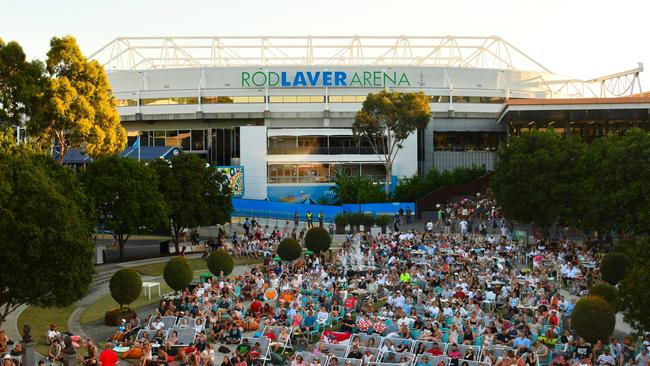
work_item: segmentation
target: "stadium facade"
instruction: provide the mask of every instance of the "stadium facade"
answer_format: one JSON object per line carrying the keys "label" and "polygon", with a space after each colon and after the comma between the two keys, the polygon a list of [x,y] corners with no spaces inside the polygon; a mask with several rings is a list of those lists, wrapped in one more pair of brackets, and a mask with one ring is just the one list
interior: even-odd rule
{"label": "stadium facade", "polygon": [[[567,133],[578,133],[586,136],[610,133],[612,120],[626,119],[623,128],[648,122],[649,98],[610,98],[641,93],[639,77],[642,67],[596,79],[583,81],[556,75],[501,38],[495,37],[297,37],[127,37],[115,39],[92,56],[106,66],[123,125],[128,130],[130,146],[139,138],[142,146],[178,146],[186,153],[200,154],[211,164],[243,173],[242,195],[246,198],[285,201],[326,201],[332,198],[333,175],[339,169],[380,182],[386,179],[379,159],[368,145],[353,139],[351,125],[367,94],[384,89],[400,91],[422,91],[429,97],[433,114],[427,128],[408,138],[395,161],[393,179],[463,166],[483,166],[492,170],[497,162],[496,148],[510,136],[532,128],[553,126]],[[595,109],[602,111],[596,126],[589,112]],[[577,112],[585,114],[584,118],[575,118]],[[603,130],[593,131],[603,122]]]}

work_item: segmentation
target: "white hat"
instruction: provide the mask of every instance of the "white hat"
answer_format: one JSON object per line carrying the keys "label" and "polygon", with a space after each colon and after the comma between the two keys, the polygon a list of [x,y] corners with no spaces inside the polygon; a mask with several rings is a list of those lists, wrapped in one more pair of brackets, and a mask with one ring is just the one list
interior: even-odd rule
{"label": "white hat", "polygon": [[10,354],[6,354],[3,358],[3,360],[8,359],[12,359],[11,355]]}

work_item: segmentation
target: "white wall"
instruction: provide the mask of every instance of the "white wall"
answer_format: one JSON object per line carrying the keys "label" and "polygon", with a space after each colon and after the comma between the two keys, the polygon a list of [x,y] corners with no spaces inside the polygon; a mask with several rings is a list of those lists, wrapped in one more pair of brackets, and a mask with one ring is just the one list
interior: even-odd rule
{"label": "white wall", "polygon": [[404,142],[402,149],[398,152],[394,161],[392,175],[399,177],[397,178],[410,177],[417,173],[417,132],[414,131]]}
{"label": "white wall", "polygon": [[267,179],[266,156],[266,126],[242,126],[240,129],[240,136],[241,146],[240,153],[241,163],[244,167],[245,187],[244,198],[251,199],[266,199],[267,195]]}

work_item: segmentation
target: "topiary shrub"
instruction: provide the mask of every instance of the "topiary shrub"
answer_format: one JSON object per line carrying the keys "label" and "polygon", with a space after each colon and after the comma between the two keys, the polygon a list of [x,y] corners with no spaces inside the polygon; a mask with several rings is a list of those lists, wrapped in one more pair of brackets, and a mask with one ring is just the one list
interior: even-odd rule
{"label": "topiary shrub", "polygon": [[163,273],[163,277],[168,286],[176,291],[181,291],[191,282],[193,275],[192,267],[187,259],[182,256],[171,258],[165,265]]}
{"label": "topiary shrub", "polygon": [[226,276],[232,273],[234,266],[234,260],[230,254],[223,250],[214,250],[209,256],[207,260],[207,264],[210,272],[216,276]]}
{"label": "topiary shrub", "polygon": [[137,314],[135,310],[128,306],[125,306],[120,308],[110,310],[105,313],[104,324],[108,326],[116,326],[121,325],[121,320],[123,319],[129,321],[134,318],[135,318]]}
{"label": "topiary shrub", "polygon": [[340,213],[335,216],[335,220],[336,232],[338,234],[342,234],[345,232],[345,228],[349,223],[350,225],[351,218],[349,213]]}
{"label": "topiary shrub", "polygon": [[288,261],[292,261],[297,259],[301,256],[302,252],[302,248],[299,242],[293,239],[288,238],[281,241],[277,248],[277,255],[284,260]]}
{"label": "topiary shrub", "polygon": [[114,273],[110,281],[109,285],[111,296],[120,306],[120,308],[124,308],[124,306],[129,304],[138,298],[142,290],[142,281],[140,276],[137,271],[131,268],[123,268]]}
{"label": "topiary shrub", "polygon": [[600,271],[602,279],[612,285],[616,285],[624,278],[631,263],[630,258],[626,254],[618,252],[610,252],[603,257],[600,266]]}
{"label": "topiary shrub", "polygon": [[320,227],[313,227],[306,232],[305,239],[305,246],[310,250],[317,254],[327,251],[331,247],[332,239],[329,233],[324,228]]}
{"label": "topiary shrub", "polygon": [[375,222],[375,219],[372,214],[366,213],[364,213],[362,217],[362,223],[364,227],[364,230],[367,234],[371,229]]}
{"label": "topiary shrub", "polygon": [[377,225],[381,227],[385,227],[390,224],[391,220],[391,218],[389,215],[383,214],[377,216],[375,221]]}
{"label": "topiary shrub", "polygon": [[598,296],[588,296],[580,299],[576,304],[571,317],[571,325],[576,334],[593,344],[600,339],[604,343],[608,342],[609,337],[613,333],[616,322],[614,308],[602,298]]}
{"label": "topiary shrub", "polygon": [[615,311],[618,306],[618,289],[611,285],[605,283],[601,283],[593,286],[589,289],[589,296],[596,296],[600,297],[613,307]]}

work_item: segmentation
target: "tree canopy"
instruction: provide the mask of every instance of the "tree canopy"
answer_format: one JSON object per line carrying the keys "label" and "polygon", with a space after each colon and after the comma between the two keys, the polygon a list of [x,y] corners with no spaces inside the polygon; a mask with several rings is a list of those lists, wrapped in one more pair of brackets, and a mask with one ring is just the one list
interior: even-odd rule
{"label": "tree canopy", "polygon": [[208,166],[202,158],[194,154],[182,154],[167,161],[160,159],[149,164],[157,172],[158,178],[159,190],[163,195],[169,208],[169,218],[171,222],[170,234],[178,253],[179,239],[182,232],[187,228],[223,224],[229,221],[232,208],[230,187],[226,176],[217,170]]}
{"label": "tree canopy", "polygon": [[386,194],[380,185],[375,184],[366,177],[358,176],[352,176],[343,170],[337,170],[335,173],[335,185],[334,189],[337,203],[341,204],[350,203],[367,203],[386,202]]}
{"label": "tree canopy", "polygon": [[6,43],[0,38],[0,124],[5,123],[16,126],[21,125],[23,120],[32,116],[45,89],[47,81],[44,75],[44,65],[38,60],[28,62],[21,46],[16,42],[10,42]]}
{"label": "tree canopy", "polygon": [[[85,294],[92,280],[94,269],[93,263],[94,245],[92,238],[94,227],[88,213],[91,208],[73,173],[58,164],[49,156],[35,153],[23,145],[0,150],[0,262],[2,266],[0,273],[0,325],[7,315],[23,303],[41,306],[68,306]],[[0,145],[10,146],[10,142],[4,142]]]}
{"label": "tree canopy", "polygon": [[120,259],[124,254],[124,247],[129,237],[137,232],[142,227],[154,229],[165,223],[167,215],[167,207],[162,195],[158,190],[158,179],[155,171],[142,163],[130,158],[123,158],[116,155],[110,155],[98,159],[88,166],[82,177],[83,188],[94,203],[97,221],[113,232],[113,237],[119,243]]}
{"label": "tree canopy", "polygon": [[81,148],[92,157],[119,152],[123,150],[127,140],[126,133],[120,122],[111,91],[108,79],[102,66],[95,60],[89,61],[81,52],[75,39],[70,36],[60,38],[56,37],[52,38],[47,56],[46,69],[48,79],[37,109],[27,125],[27,132],[48,144],[53,138],[58,146],[59,161],[63,161],[64,156],[69,148]]}
{"label": "tree canopy", "polygon": [[375,153],[384,164],[386,171],[385,195],[389,194],[393,163],[398,152],[402,147],[404,141],[415,131],[426,127],[431,116],[429,98],[421,92],[411,93],[393,92],[384,90],[376,94],[371,93],[367,96],[362,108],[356,115],[352,128],[353,133],[357,138],[364,139],[370,144]]}
{"label": "tree canopy", "polygon": [[650,301],[650,239],[646,237],[643,238],[629,239],[622,243],[623,249],[628,255],[631,262],[625,277],[618,285],[620,299],[618,304],[623,313],[625,321],[637,330],[646,330],[650,329],[650,313],[647,308]]}
{"label": "tree canopy", "polygon": [[533,131],[511,139],[507,145],[503,145],[499,151],[499,163],[495,172],[491,179],[491,188],[498,203],[508,218],[527,223],[532,222],[547,230],[553,223],[570,224],[577,224],[581,216],[576,208],[584,207],[586,192],[582,190],[582,183],[587,173],[585,159],[588,147],[576,137],[566,137],[551,130],[546,131]]}

